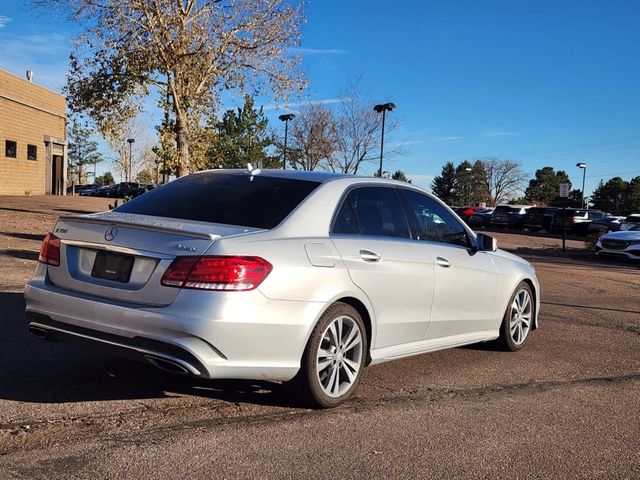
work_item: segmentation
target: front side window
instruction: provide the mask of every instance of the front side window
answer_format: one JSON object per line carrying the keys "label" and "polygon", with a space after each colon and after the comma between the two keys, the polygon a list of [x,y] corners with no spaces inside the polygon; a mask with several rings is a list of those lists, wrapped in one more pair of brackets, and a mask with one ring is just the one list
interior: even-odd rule
{"label": "front side window", "polygon": [[353,208],[361,234],[366,235],[408,238],[410,237],[407,221],[403,210],[394,189],[383,187],[363,187],[352,190],[348,196],[348,200]]}
{"label": "front side window", "polygon": [[451,213],[435,200],[427,196],[417,192],[403,189],[400,192],[408,208],[410,218],[419,240],[431,241],[451,244],[466,247],[470,247],[468,235],[465,229],[462,225]]}
{"label": "front side window", "polygon": [[11,158],[16,158],[17,154],[17,143],[14,141],[6,140],[5,145],[5,156]]}

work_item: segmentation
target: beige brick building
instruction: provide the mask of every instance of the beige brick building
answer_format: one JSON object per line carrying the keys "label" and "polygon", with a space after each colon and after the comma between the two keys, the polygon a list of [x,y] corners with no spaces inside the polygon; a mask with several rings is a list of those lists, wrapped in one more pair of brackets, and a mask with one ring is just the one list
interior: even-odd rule
{"label": "beige brick building", "polygon": [[41,195],[46,194],[63,195],[66,191],[65,187],[67,162],[66,153],[66,101],[64,96],[0,69],[0,195]]}

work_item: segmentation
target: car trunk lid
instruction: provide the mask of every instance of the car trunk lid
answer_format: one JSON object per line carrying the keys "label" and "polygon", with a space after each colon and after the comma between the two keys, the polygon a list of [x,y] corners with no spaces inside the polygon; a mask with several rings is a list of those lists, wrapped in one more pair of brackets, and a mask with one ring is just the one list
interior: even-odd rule
{"label": "car trunk lid", "polygon": [[160,282],[163,273],[177,255],[203,255],[213,242],[221,238],[252,233],[259,229],[115,212],[61,217],[52,232],[61,239],[61,259],[59,267],[47,266],[50,282],[60,287],[114,300],[151,305],[167,305],[173,302],[180,289],[162,286]]}

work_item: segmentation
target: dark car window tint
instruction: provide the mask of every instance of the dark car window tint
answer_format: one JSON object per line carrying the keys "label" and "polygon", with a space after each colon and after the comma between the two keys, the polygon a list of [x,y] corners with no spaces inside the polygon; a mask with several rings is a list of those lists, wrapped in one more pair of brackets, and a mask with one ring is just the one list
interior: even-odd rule
{"label": "dark car window tint", "polygon": [[318,182],[256,175],[251,179],[248,175],[223,173],[211,171],[191,175],[181,178],[130,201],[114,210],[118,212],[139,214],[242,226],[270,229],[276,226],[320,184]]}
{"label": "dark car window tint", "polygon": [[407,204],[410,216],[416,230],[419,239],[424,240],[448,243],[465,247],[469,247],[469,241],[467,233],[465,229],[457,219],[446,209],[436,201],[429,197],[413,191],[405,190],[401,190],[401,194]]}
{"label": "dark car window tint", "polygon": [[403,210],[393,189],[382,187],[365,187],[352,190],[348,197],[357,219],[361,234],[382,236],[399,237],[409,238],[409,230]]}
{"label": "dark car window tint", "polygon": [[359,234],[359,229],[352,208],[348,199],[345,199],[335,219],[334,226],[331,232],[338,234]]}

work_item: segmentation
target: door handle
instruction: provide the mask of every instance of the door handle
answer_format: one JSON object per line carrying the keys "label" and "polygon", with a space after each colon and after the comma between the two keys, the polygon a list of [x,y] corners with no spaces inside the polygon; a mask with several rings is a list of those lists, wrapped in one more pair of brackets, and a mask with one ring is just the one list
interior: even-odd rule
{"label": "door handle", "polygon": [[378,262],[382,260],[382,256],[373,251],[364,249],[361,249],[359,252],[362,259],[369,262]]}
{"label": "door handle", "polygon": [[436,263],[440,266],[444,268],[448,268],[452,267],[452,263],[446,259],[442,257],[436,257]]}

